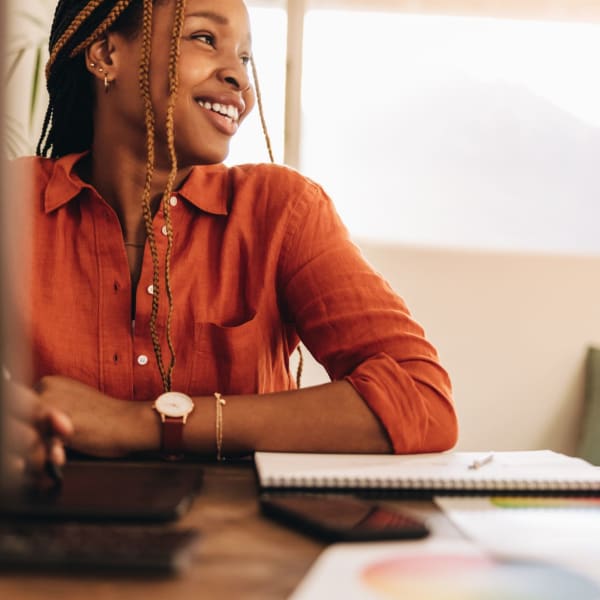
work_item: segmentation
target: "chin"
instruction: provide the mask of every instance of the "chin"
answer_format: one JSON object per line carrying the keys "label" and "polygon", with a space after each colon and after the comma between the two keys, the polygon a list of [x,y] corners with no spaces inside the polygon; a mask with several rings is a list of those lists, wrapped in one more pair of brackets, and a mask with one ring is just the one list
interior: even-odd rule
{"label": "chin", "polygon": [[227,157],[228,153],[201,153],[203,154],[178,153],[177,163],[178,161],[178,169],[183,169],[199,165],[209,165],[222,163]]}
{"label": "chin", "polygon": [[186,151],[178,152],[178,157],[179,167],[184,167],[186,166],[216,164],[223,162],[227,157],[229,153],[229,144],[225,147],[206,149],[208,148],[197,149],[187,149]]}

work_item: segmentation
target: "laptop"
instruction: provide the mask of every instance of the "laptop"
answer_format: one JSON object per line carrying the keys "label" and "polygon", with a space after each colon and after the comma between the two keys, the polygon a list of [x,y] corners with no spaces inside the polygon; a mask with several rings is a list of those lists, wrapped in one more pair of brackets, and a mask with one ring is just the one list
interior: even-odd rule
{"label": "laptop", "polygon": [[149,462],[74,460],[65,465],[62,485],[53,487],[42,487],[30,486],[5,492],[0,502],[0,516],[7,518],[59,520],[155,522],[175,521],[188,511],[201,484],[201,471],[196,465]]}

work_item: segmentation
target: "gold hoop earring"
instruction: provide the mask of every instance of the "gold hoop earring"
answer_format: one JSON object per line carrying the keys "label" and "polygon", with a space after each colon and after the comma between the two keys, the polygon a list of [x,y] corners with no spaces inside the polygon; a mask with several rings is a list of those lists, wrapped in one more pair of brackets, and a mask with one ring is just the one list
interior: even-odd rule
{"label": "gold hoop earring", "polygon": [[108,93],[110,88],[110,83],[112,83],[108,80],[108,76],[106,73],[104,76],[104,87],[105,93]]}

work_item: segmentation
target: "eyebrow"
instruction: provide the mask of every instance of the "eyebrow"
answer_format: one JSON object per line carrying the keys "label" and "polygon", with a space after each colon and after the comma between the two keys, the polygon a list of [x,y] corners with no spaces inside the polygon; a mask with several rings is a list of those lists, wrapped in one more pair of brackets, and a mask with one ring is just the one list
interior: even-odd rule
{"label": "eyebrow", "polygon": [[186,14],[186,18],[189,17],[194,17],[207,18],[215,22],[220,25],[228,25],[229,21],[226,17],[217,13],[210,11],[202,11],[198,12],[194,12]]}
{"label": "eyebrow", "polygon": [[[229,25],[229,19],[221,14],[211,11],[198,11],[185,14],[185,18],[193,17],[210,19],[220,25],[226,26]],[[247,43],[251,44],[251,36],[252,35],[248,34]]]}

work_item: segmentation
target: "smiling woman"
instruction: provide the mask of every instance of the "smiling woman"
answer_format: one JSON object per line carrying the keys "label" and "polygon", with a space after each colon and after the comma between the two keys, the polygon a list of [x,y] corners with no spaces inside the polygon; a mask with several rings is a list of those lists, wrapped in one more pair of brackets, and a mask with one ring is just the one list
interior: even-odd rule
{"label": "smiling woman", "polygon": [[[71,417],[75,429],[68,445],[81,452],[105,457],[160,450],[166,458],[181,457],[184,452],[236,456],[258,450],[365,452],[417,452],[445,450],[455,443],[458,431],[448,377],[432,347],[402,301],[362,258],[321,187],[288,168],[272,165],[224,166],[231,140],[256,102],[249,72],[252,53],[248,12],[242,0],[59,0],[53,20],[47,76],[50,100],[37,155],[15,163],[33,180],[30,247],[31,265],[19,305],[34,357],[31,385],[43,403],[62,409]],[[328,371],[332,382],[300,390],[290,372],[289,357],[301,339]]]}

